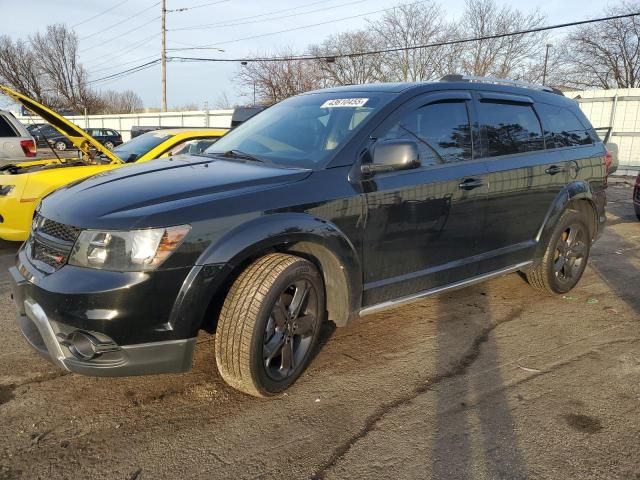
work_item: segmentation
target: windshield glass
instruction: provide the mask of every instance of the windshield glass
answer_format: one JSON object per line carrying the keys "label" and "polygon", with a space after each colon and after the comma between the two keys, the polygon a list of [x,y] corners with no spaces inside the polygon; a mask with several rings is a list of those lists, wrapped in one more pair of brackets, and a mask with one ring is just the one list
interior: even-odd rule
{"label": "windshield glass", "polygon": [[115,155],[126,162],[133,162],[172,136],[171,134],[159,132],[148,132],[120,145],[112,150]]}
{"label": "windshield glass", "polygon": [[306,94],[290,98],[267,109],[230,132],[205,151],[209,154],[221,154],[232,151],[271,163],[308,168],[314,168],[326,161],[353,136],[355,132],[365,124],[365,119],[392,99],[392,95],[375,92],[352,92]]}

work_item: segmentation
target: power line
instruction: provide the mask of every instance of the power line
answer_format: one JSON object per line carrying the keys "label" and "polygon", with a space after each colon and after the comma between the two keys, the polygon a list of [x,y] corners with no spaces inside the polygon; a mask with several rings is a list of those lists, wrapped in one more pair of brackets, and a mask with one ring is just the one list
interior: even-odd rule
{"label": "power line", "polygon": [[133,15],[127,17],[126,19],[113,24],[107,27],[101,28],[97,31],[89,35],[80,38],[79,40],[84,40],[103,33],[106,31],[121,25],[127,22],[158,5],[159,5],[159,1],[152,5],[140,11]]}
{"label": "power line", "polygon": [[272,18],[262,18],[275,15],[279,13],[288,12],[302,8],[305,8],[319,4],[324,4],[329,3],[325,0],[321,0],[305,5],[258,15],[238,18],[216,23],[195,25],[186,27],[181,27],[168,30],[171,31],[198,30],[204,30],[217,27],[225,27],[265,22],[275,20],[279,20],[286,18],[318,12],[364,2],[370,0],[359,0],[339,5],[313,10],[281,16],[275,16]]}
{"label": "power line", "polygon": [[99,44],[91,47],[86,48],[80,51],[85,52],[97,48],[104,47],[104,45],[109,43],[134,31],[138,30],[143,27],[153,22],[157,21],[161,17],[157,16],[146,22],[130,29],[111,38],[104,40]]}
{"label": "power line", "polygon": [[[470,38],[403,47],[399,47],[360,52],[354,52],[346,54],[326,55],[305,55],[286,57],[252,57],[230,59],[214,58],[180,57],[168,57],[167,60],[171,61],[175,60],[187,62],[242,62],[308,60],[323,60],[347,57],[354,57],[419,49],[426,48],[494,39],[552,30],[625,18],[640,16],[640,12],[604,17],[588,20],[578,21],[506,33]],[[161,61],[159,57],[155,60],[103,77],[84,83],[91,84],[124,77],[152,67]]]}
{"label": "power line", "polygon": [[[350,57],[355,57],[420,49],[459,44],[509,37],[558,29],[619,19],[640,16],[640,12],[624,14],[587,20],[578,21],[511,32],[464,39],[451,40],[426,44],[401,47],[397,47],[368,51],[355,52],[340,54],[314,55],[305,55],[282,57],[253,57],[229,59],[217,58],[175,57],[170,57],[175,60],[186,61],[230,62],[260,62],[302,60],[323,60]],[[189,50],[187,48],[174,50]]]}
{"label": "power line", "polygon": [[156,58],[157,54],[152,54],[154,55],[149,55],[144,57],[138,58],[125,62],[112,65],[108,67],[98,68],[100,69],[94,69],[89,72],[90,74],[94,74],[102,71],[111,70],[135,63],[137,63],[152,58]]}
{"label": "power line", "polygon": [[[388,11],[395,9],[397,6],[388,8],[359,14],[323,22],[315,23],[278,31],[246,37],[194,47],[174,48],[168,50],[176,51],[209,49],[211,47],[215,45],[221,45],[270,36],[273,35],[290,32],[323,25],[330,24],[340,21],[343,21]],[[415,5],[424,3],[427,0],[420,0],[420,1],[404,5],[408,6]]]}
{"label": "power line", "polygon": [[123,4],[127,2],[129,0],[123,0],[117,4],[99,13],[84,20],[83,21],[71,26],[71,28],[75,28],[88,22],[92,20],[113,10]]}
{"label": "power line", "polygon": [[231,0],[219,0],[217,1],[198,5],[190,7],[186,7],[175,9],[167,10],[166,9],[167,13],[181,12],[196,9],[205,7],[218,4],[223,3],[230,1]]}
{"label": "power line", "polygon": [[134,67],[109,75],[100,78],[85,82],[84,85],[90,85],[107,80],[124,77],[152,67],[160,62],[160,58],[156,58],[156,59]]}
{"label": "power line", "polygon": [[[141,40],[130,48],[120,51],[114,54],[108,55],[105,57],[101,57],[97,64],[94,59],[93,63],[92,61],[88,62],[89,64],[94,63],[94,68],[108,64],[111,60],[116,58],[121,57],[125,54],[135,50],[149,43],[153,39],[154,39],[161,34],[157,32]],[[107,59],[105,62],[105,58]]]}

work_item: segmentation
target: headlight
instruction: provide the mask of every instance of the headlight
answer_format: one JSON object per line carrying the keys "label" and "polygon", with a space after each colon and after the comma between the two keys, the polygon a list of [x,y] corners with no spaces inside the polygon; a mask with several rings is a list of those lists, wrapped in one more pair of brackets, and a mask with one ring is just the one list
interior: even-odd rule
{"label": "headlight", "polygon": [[7,196],[14,190],[15,186],[13,185],[0,185],[0,196]]}
{"label": "headlight", "polygon": [[190,229],[188,225],[165,228],[137,230],[123,232],[86,230],[81,232],[74,246],[68,263],[77,266],[117,271],[146,271],[155,269],[165,261],[180,245]]}

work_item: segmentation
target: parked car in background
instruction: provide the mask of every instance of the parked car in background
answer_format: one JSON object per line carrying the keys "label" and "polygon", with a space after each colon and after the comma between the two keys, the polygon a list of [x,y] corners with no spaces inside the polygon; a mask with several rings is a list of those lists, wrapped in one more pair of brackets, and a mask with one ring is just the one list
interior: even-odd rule
{"label": "parked car in background", "polygon": [[82,153],[83,158],[65,159],[47,159],[0,166],[0,239],[12,241],[22,241],[27,238],[36,207],[43,197],[63,185],[134,162],[143,162],[180,153],[199,153],[227,132],[222,129],[185,129],[150,132],[121,145],[111,151],[74,124],[42,105],[10,89],[0,86],[0,91],[21,103],[55,127],[57,131],[64,132],[69,142]]}
{"label": "parked car in background", "polygon": [[636,215],[639,221],[640,219],[640,174],[639,172],[635,180],[635,183],[633,191],[633,202]]}
{"label": "parked car in background", "polygon": [[38,146],[39,147],[48,149],[50,146],[60,151],[63,151],[73,147],[73,143],[66,137],[49,124],[41,124],[33,124],[26,127],[33,136]]}
{"label": "parked car in background", "polygon": [[[512,272],[521,272],[533,287],[547,294],[565,294],[577,284],[586,268],[591,246],[604,229],[609,153],[576,103],[549,87],[499,80],[454,76],[441,82],[359,85],[321,90],[292,97],[256,115],[213,144],[202,156],[172,158],[124,168],[69,185],[44,198],[10,276],[21,330],[31,345],[60,367],[78,373],[102,376],[135,375],[185,371],[190,369],[199,329],[215,332],[215,359],[222,378],[233,387],[255,396],[278,395],[296,380],[315,354],[322,324],[328,319],[341,327],[362,316]],[[389,320],[390,334],[403,326]]]}
{"label": "parked car in background", "polygon": [[88,128],[84,130],[89,134],[89,135],[102,144],[107,148],[111,150],[115,147],[123,143],[122,137],[120,133],[115,130],[107,128]]}
{"label": "parked car in background", "polygon": [[7,111],[0,110],[0,159],[5,158],[15,159],[35,157],[37,153],[37,147],[34,139],[25,126],[16,119],[13,114]]}

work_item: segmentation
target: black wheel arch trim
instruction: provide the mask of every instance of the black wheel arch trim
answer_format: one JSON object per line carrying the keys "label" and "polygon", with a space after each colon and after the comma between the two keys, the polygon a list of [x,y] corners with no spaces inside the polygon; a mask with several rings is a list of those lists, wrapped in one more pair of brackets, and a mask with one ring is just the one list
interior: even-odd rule
{"label": "black wheel arch trim", "polygon": [[[307,258],[316,264],[322,272],[326,291],[328,317],[339,326],[345,326],[358,316],[362,298],[362,277],[360,260],[355,247],[349,239],[335,224],[305,213],[286,212],[269,214],[252,220],[235,228],[210,245],[200,257],[197,264],[210,267],[216,265],[222,278],[228,276],[239,266],[245,265],[248,259],[254,259],[270,251],[281,251]],[[217,279],[210,285],[214,288],[208,292],[211,298],[215,293],[215,289],[224,283],[224,279]]]}
{"label": "black wheel arch trim", "polygon": [[599,215],[598,208],[594,199],[594,193],[588,182],[584,181],[574,181],[564,187],[557,195],[548,211],[542,224],[536,236],[537,245],[535,258],[538,259],[543,256],[548,242],[559,219],[571,203],[580,200],[584,200],[590,204],[594,214],[594,226],[596,230],[594,236],[598,234],[599,224]]}

